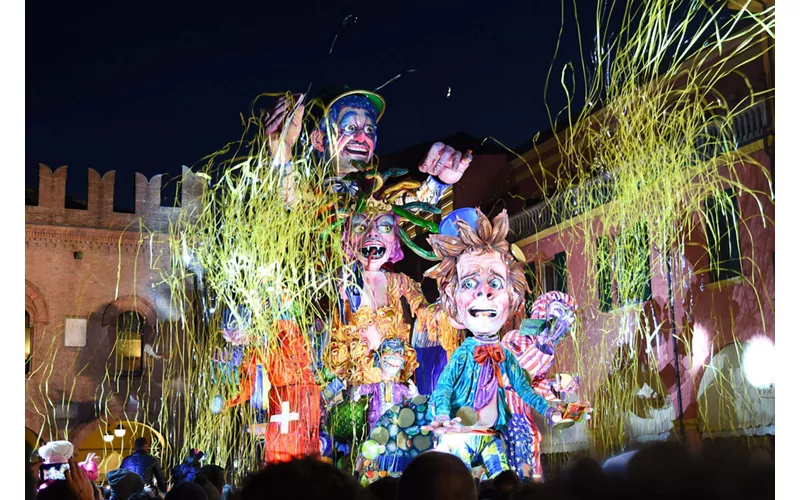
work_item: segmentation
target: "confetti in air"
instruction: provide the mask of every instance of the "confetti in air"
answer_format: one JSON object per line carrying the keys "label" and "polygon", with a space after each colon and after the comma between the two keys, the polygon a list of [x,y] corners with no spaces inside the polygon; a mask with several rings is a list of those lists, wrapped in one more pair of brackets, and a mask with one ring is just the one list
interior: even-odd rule
{"label": "confetti in air", "polygon": [[[673,359],[672,337],[690,360],[683,381],[702,369],[726,337],[722,328],[709,333],[706,340],[691,322],[695,291],[692,286],[720,262],[701,264],[681,256],[703,244],[693,234],[721,234],[724,217],[711,217],[707,206],[716,206],[724,214],[737,214],[736,238],[748,242],[740,247],[754,249],[752,229],[773,225],[764,208],[774,202],[770,172],[745,149],[739,149],[733,123],[773,96],[774,88],[760,89],[741,71],[748,62],[761,60],[774,43],[775,7],[754,14],[743,9],[731,17],[725,6],[707,7],[704,2],[655,1],[623,3],[622,25],[613,34],[607,22],[606,2],[598,2],[594,48],[584,67],[550,68],[568,104],[551,118],[559,162],[554,166],[528,165],[544,196],[545,227],[557,226],[557,245],[564,248],[567,262],[573,258],[586,261],[586,273],[570,277],[570,287],[610,302],[599,311],[580,316],[571,347],[584,385],[582,396],[593,403],[595,414],[588,432],[600,457],[618,453],[630,444],[630,419],[656,426],[653,415],[666,415],[670,423],[677,414],[670,395],[675,390],[663,383],[659,361]],[[752,308],[763,326],[773,308],[761,271],[754,265],[755,254],[743,255],[742,283],[754,296]],[[668,312],[646,298],[654,274],[674,285],[670,292],[685,304],[685,318],[670,332]],[[723,82],[738,81],[746,91],[729,103],[718,90]],[[744,219],[725,190],[731,188],[740,202],[755,207],[757,215]],[[744,167],[767,188],[765,192],[751,187],[739,177]],[[710,423],[735,434],[738,421],[731,415],[726,422]],[[733,311],[712,312],[716,323],[732,322]],[[698,419],[703,422],[709,409],[698,402]],[[582,110],[572,107],[581,91]],[[721,397],[732,402],[739,396],[725,392]],[[651,433],[675,432],[671,426]],[[701,255],[712,255],[707,246]]]}

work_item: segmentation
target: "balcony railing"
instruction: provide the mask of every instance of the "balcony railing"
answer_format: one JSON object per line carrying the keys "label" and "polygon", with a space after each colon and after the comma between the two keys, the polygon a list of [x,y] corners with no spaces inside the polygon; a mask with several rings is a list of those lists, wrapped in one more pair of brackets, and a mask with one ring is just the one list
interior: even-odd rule
{"label": "balcony railing", "polygon": [[[559,224],[568,219],[609,202],[613,197],[613,177],[609,174],[603,174],[558,196],[548,205],[544,200],[509,217],[509,240],[515,242]],[[733,139],[736,147],[742,147],[763,138],[766,134],[769,126],[766,103],[762,101],[735,116],[733,120]],[[697,147],[700,158],[710,159],[715,154],[706,143],[698,143]],[[707,131],[709,136],[717,137],[720,129],[713,127]],[[589,204],[577,200],[593,200]]]}

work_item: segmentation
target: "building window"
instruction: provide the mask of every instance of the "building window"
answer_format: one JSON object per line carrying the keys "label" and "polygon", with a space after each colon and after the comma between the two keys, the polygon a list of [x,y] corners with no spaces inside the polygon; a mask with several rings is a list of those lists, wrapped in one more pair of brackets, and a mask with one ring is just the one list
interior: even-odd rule
{"label": "building window", "polygon": [[706,231],[709,259],[709,277],[711,283],[730,279],[741,275],[741,264],[738,229],[739,210],[737,200],[732,188],[723,191],[719,191],[716,196],[708,198],[705,203]]}
{"label": "building window", "polygon": [[143,332],[145,321],[141,316],[134,311],[127,311],[120,314],[117,318],[117,334],[115,348],[115,371],[118,375],[137,376],[141,375],[142,369],[143,349],[144,345],[143,340]]}
{"label": "building window", "polygon": [[614,306],[612,273],[610,237],[600,237],[598,240],[597,261],[598,271],[598,292],[600,304],[600,310],[603,312],[609,312]]}
{"label": "building window", "polygon": [[560,252],[554,255],[552,261],[543,262],[540,266],[541,277],[540,281],[542,288],[542,294],[552,291],[559,291],[567,293],[566,278],[566,252]]}
{"label": "building window", "polygon": [[643,222],[633,227],[622,231],[615,238],[603,237],[598,239],[597,264],[598,268],[598,293],[601,311],[608,312],[615,307],[640,303],[652,298],[651,282],[650,257],[650,248],[647,227]]}
{"label": "building window", "polygon": [[29,373],[30,369],[32,353],[32,347],[33,327],[31,321],[30,314],[25,310],[25,374]]}

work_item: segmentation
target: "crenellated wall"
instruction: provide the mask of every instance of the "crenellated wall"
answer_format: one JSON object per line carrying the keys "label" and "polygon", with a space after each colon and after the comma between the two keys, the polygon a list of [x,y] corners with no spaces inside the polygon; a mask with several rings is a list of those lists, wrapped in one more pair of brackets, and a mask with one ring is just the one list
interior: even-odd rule
{"label": "crenellated wall", "polygon": [[78,209],[66,208],[66,186],[68,167],[64,165],[53,171],[46,165],[39,164],[39,177],[38,205],[26,205],[26,224],[70,226],[103,229],[124,229],[141,221],[144,227],[151,231],[162,232],[167,230],[170,221],[175,221],[181,216],[191,218],[199,209],[206,182],[184,166],[180,186],[180,207],[161,206],[162,174],[156,175],[149,180],[141,173],[135,173],[135,213],[114,212],[114,199],[115,171],[110,171],[101,176],[95,169],[88,168],[87,209]]}
{"label": "crenellated wall", "polygon": [[[174,323],[177,319],[169,287],[162,282],[173,264],[166,236],[170,222],[192,220],[200,210],[205,181],[184,166],[180,186],[180,207],[161,207],[162,175],[148,179],[138,172],[135,176],[135,213],[114,212],[115,171],[110,171],[101,177],[97,171],[88,169],[87,209],[66,208],[67,166],[53,170],[40,163],[38,205],[26,205],[25,264],[25,310],[31,321],[31,346],[30,371],[26,375],[26,426],[35,436],[41,432],[44,440],[69,438],[75,445],[81,460],[87,451],[80,448],[85,435],[105,430],[105,419],[129,419],[152,423],[156,420],[162,383],[163,362],[160,357],[144,354],[142,375],[122,378],[119,382],[107,376],[113,369],[117,314],[134,310],[146,320],[142,333],[143,343],[159,356],[167,353],[157,326]],[[66,318],[86,319],[85,345],[77,347],[65,341]],[[124,453],[115,441],[106,451]]]}

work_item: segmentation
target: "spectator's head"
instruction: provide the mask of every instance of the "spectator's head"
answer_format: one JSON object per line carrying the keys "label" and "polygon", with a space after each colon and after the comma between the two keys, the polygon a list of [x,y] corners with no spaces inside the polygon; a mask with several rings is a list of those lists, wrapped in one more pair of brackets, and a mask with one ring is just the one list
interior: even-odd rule
{"label": "spectator's head", "polygon": [[421,454],[412,460],[405,469],[398,485],[398,499],[421,500],[436,499],[443,500],[477,500],[477,493],[470,471],[460,459],[453,455],[445,453],[430,451]]}
{"label": "spectator's head", "polygon": [[221,500],[221,490],[216,487],[202,471],[198,471],[194,479],[194,483],[202,487],[204,490],[209,500]]}
{"label": "spectator's head", "polygon": [[568,463],[559,475],[561,481],[573,495],[578,497],[586,495],[602,495],[606,487],[606,477],[599,463],[591,458],[585,457],[576,457]]}
{"label": "spectator's head", "polygon": [[123,499],[127,500],[132,495],[142,492],[144,488],[144,482],[141,476],[131,471],[124,469],[116,469],[107,473],[106,477],[112,493],[112,498]]}
{"label": "spectator's head", "polygon": [[527,482],[523,481],[523,485],[510,497],[514,500],[539,500],[543,499],[543,488],[541,485],[531,482]]}
{"label": "spectator's head", "polygon": [[682,445],[672,442],[661,442],[641,449],[632,457],[628,463],[626,474],[628,485],[632,490],[650,491],[654,495],[661,497],[674,497],[678,496],[685,499],[708,498],[715,492],[710,491],[710,476],[708,472],[707,465],[694,456]]}
{"label": "spectator's head", "polygon": [[497,475],[493,480],[493,483],[496,490],[501,493],[510,493],[518,490],[522,487],[522,482],[517,473],[512,470],[506,470]]}
{"label": "spectator's head", "polygon": [[150,452],[149,451],[149,446],[147,438],[143,437],[138,437],[134,442],[134,446],[136,451]]}
{"label": "spectator's head", "polygon": [[138,493],[130,496],[127,500],[152,500],[153,497],[147,493],[143,492],[142,493]]}
{"label": "spectator's head", "polygon": [[284,500],[302,499],[351,500],[365,500],[370,498],[369,493],[357,483],[354,479],[332,465],[308,458],[285,463],[270,464],[264,469],[249,476],[242,489],[241,500],[259,500],[266,497]]}
{"label": "spectator's head", "polygon": [[225,484],[225,470],[221,467],[216,465],[208,464],[199,469],[198,476],[202,475],[217,491],[221,494]]}
{"label": "spectator's head", "polygon": [[209,500],[205,490],[199,485],[193,482],[183,482],[176,485],[169,491],[165,497],[165,500]]}
{"label": "spectator's head", "polygon": [[397,492],[399,479],[392,477],[384,477],[370,484],[368,487],[369,492],[379,500],[395,500],[397,496]]}

